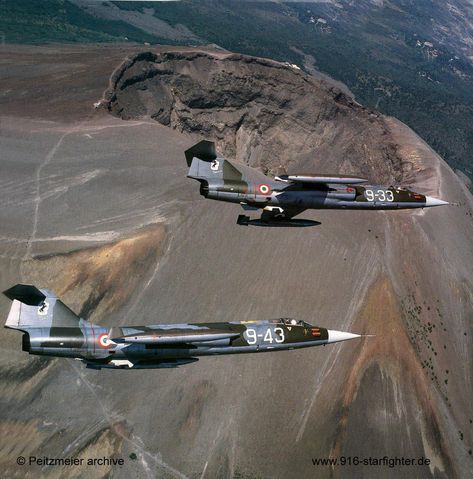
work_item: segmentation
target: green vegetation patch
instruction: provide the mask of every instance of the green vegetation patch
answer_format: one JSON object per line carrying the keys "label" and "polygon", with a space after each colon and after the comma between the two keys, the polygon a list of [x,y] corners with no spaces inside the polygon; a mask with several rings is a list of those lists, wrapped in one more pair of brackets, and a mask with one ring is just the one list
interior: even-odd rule
{"label": "green vegetation patch", "polygon": [[116,42],[131,41],[157,43],[160,39],[122,21],[103,20],[90,15],[75,5],[65,0],[40,0],[36,1],[28,0],[2,0],[0,4],[0,33],[6,43],[42,44],[52,42]]}

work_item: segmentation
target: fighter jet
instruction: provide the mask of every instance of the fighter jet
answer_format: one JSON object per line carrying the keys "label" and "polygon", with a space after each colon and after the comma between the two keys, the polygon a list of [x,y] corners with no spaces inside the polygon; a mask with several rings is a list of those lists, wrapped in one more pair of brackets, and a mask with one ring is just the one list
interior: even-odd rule
{"label": "fighter jet", "polygon": [[93,324],[79,317],[47,289],[39,289],[32,285],[17,284],[3,293],[13,301],[5,326],[23,332],[22,350],[35,355],[74,358],[84,362],[88,368],[137,369],[172,368],[198,361],[199,356],[276,351],[324,345],[360,337],[360,335],[317,327],[303,321],[287,318],[259,321],[177,324],[116,327],[109,328]]}
{"label": "fighter jet", "polygon": [[353,176],[298,174],[292,175],[283,175],[272,178],[249,166],[230,162],[217,153],[214,142],[203,140],[184,152],[189,168],[187,177],[200,181],[200,194],[206,198],[240,204],[244,210],[255,210],[262,209],[261,217],[256,219],[240,214],[237,221],[238,225],[271,226],[294,226],[304,227],[321,224],[316,221],[293,218],[307,209],[350,209],[389,210],[411,208],[420,208],[445,205],[449,202],[420,194],[398,186],[368,185],[366,179]]}

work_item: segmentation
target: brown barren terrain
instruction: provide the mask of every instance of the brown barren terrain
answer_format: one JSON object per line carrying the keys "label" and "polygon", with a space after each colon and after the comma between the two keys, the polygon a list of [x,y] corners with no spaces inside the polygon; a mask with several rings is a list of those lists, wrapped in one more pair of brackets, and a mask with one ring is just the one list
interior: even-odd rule
{"label": "brown barren terrain", "polygon": [[[75,361],[31,357],[21,351],[21,335],[11,330],[0,331],[1,468],[6,477],[221,477],[249,478],[326,477],[464,478],[473,470],[473,377],[472,354],[473,290],[472,195],[440,157],[402,123],[362,107],[334,86],[279,63],[220,52],[156,48],[148,56],[135,57],[142,47],[93,45],[29,47],[9,45],[1,50],[0,107],[0,286],[3,290],[20,281],[54,288],[73,309],[104,325],[242,320],[292,316],[327,328],[376,335],[338,345],[288,352],[208,358],[177,369],[148,371],[92,371]],[[196,184],[187,178],[183,151],[201,138],[214,139],[228,156],[272,172],[364,173],[373,181],[399,182],[456,204],[424,211],[370,212],[305,211],[301,216],[322,221],[319,227],[299,229],[244,228],[235,224],[240,207],[201,199]],[[56,457],[124,457],[125,466],[76,469],[16,465],[17,455]],[[341,456],[430,458],[431,466],[312,466],[312,458]],[[0,298],[1,317],[6,317],[11,302]],[[92,106],[103,98],[102,109]]]}

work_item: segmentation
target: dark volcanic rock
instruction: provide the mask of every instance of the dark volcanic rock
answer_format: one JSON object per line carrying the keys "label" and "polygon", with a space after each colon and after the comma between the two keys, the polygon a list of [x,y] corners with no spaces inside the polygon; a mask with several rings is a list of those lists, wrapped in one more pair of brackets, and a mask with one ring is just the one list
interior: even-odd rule
{"label": "dark volcanic rock", "polygon": [[124,119],[150,117],[165,125],[184,132],[197,133],[203,137],[214,140],[226,155],[275,174],[295,167],[309,169],[314,162],[325,172],[341,171],[357,173],[381,182],[407,182],[409,176],[385,118],[375,111],[363,107],[337,88],[304,73],[294,67],[269,60],[236,54],[211,55],[206,52],[186,52],[140,53],[128,59],[114,72],[106,98],[109,111]]}

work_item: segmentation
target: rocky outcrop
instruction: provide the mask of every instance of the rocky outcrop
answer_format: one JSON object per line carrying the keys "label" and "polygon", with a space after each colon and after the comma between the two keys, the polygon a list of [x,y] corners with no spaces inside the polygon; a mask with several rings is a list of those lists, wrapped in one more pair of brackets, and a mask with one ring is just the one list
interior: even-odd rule
{"label": "rocky outcrop", "polygon": [[315,163],[321,172],[351,172],[366,176],[374,181],[393,183],[410,182],[412,169],[408,168],[392,135],[392,129],[378,112],[360,105],[336,86],[306,74],[294,66],[264,59],[236,54],[213,54],[197,51],[165,51],[160,53],[144,52],[128,58],[113,73],[104,105],[111,113],[124,119],[152,118],[162,124],[183,132],[195,133],[217,142],[220,149],[228,156],[275,174],[303,168],[310,170]]}

